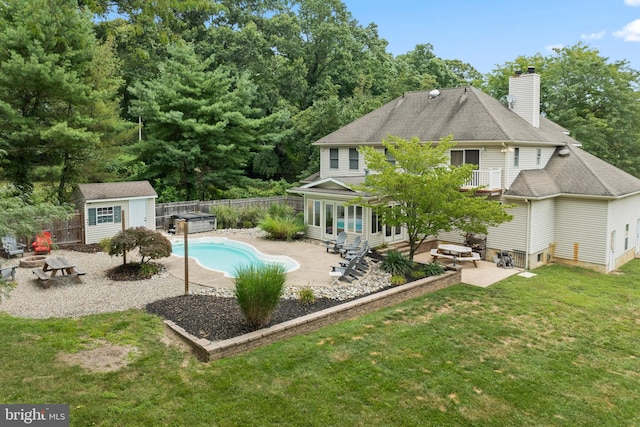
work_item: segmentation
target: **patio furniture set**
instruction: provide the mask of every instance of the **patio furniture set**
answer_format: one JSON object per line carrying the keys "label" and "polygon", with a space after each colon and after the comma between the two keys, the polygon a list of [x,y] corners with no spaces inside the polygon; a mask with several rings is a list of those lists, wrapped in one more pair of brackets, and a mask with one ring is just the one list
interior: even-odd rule
{"label": "patio furniture set", "polygon": [[[52,281],[67,279],[74,279],[79,282],[81,276],[85,273],[77,269],[75,265],[63,257],[47,257],[44,261],[42,269],[33,269],[32,272],[37,276],[37,280],[41,282],[46,289],[51,286]],[[23,258],[25,250],[28,246],[18,242],[14,236],[6,236],[1,238],[3,251],[8,259],[14,256],[21,255]],[[50,232],[46,231],[38,234],[32,245],[32,250],[36,255],[43,254],[49,254],[53,245]],[[8,280],[15,281],[17,265],[6,268],[0,268],[0,280]]]}
{"label": "patio furniture set", "polygon": [[333,253],[338,253],[345,259],[339,262],[339,265],[333,266],[329,274],[332,279],[331,285],[336,284],[339,280],[350,282],[359,278],[368,270],[369,266],[366,256],[369,252],[369,246],[368,241],[362,242],[362,238],[358,236],[349,244],[346,243],[347,234],[344,232],[340,232],[335,240],[329,240],[324,242],[328,253],[330,249]]}

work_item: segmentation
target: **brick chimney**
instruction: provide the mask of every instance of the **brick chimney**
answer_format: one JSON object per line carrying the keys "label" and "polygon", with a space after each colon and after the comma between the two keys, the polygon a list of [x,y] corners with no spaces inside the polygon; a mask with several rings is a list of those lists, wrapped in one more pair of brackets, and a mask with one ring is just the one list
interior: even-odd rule
{"label": "brick chimney", "polygon": [[509,78],[509,93],[508,100],[509,108],[536,128],[540,128],[540,76],[536,74],[534,67],[529,67],[527,73],[517,73]]}

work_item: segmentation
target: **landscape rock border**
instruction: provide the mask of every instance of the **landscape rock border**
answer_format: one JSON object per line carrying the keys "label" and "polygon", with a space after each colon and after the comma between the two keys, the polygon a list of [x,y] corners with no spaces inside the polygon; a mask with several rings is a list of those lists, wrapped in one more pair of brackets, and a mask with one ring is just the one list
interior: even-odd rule
{"label": "landscape rock border", "polygon": [[173,321],[165,320],[165,325],[187,343],[192,349],[199,360],[207,362],[244,353],[286,338],[314,331],[323,327],[355,318],[372,311],[383,308],[446,288],[452,285],[461,283],[461,271],[447,271],[442,275],[419,280],[360,298],[323,310],[308,315],[229,339],[215,342],[193,336]]}

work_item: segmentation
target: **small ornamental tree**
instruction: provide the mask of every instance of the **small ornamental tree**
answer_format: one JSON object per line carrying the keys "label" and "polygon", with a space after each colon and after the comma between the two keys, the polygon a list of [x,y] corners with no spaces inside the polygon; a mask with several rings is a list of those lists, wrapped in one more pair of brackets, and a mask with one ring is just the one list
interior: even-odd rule
{"label": "small ornamental tree", "polygon": [[109,255],[123,255],[137,248],[141,259],[140,264],[143,265],[148,263],[152,260],[170,256],[172,247],[170,241],[163,235],[159,232],[148,229],[144,227],[137,227],[122,230],[108,242],[107,248]]}
{"label": "small ornamental tree", "polygon": [[355,198],[351,203],[369,207],[373,209],[384,224],[391,226],[404,226],[407,230],[410,247],[409,257],[412,261],[416,250],[428,236],[437,237],[440,232],[453,230],[487,234],[487,226],[495,226],[513,219],[506,211],[506,206],[478,195],[473,191],[459,191],[462,186],[471,180],[473,165],[449,166],[449,152],[455,145],[449,136],[438,143],[423,143],[417,137],[408,141],[398,137],[390,136],[383,144],[388,154],[395,158],[395,163],[389,162],[389,158],[385,152],[373,147],[361,147],[369,173],[364,184],[353,187],[368,196]]}

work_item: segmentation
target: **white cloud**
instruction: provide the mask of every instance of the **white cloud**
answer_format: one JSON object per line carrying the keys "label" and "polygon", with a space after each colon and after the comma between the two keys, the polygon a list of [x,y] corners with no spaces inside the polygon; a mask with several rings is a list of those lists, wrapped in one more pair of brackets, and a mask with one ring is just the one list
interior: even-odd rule
{"label": "white cloud", "polygon": [[[637,19],[624,26],[622,30],[614,32],[614,36],[622,38],[626,41],[636,42],[640,42],[640,19]],[[628,1],[632,1],[636,2],[640,5],[640,0],[626,0]]]}
{"label": "white cloud", "polygon": [[631,6],[640,6],[640,0],[625,0],[625,4]]}
{"label": "white cloud", "polygon": [[[601,31],[597,33],[586,34],[582,34],[581,37],[582,39],[587,40],[597,40],[602,39],[605,35],[605,31]],[[640,1],[640,0],[636,0],[636,1]]]}

